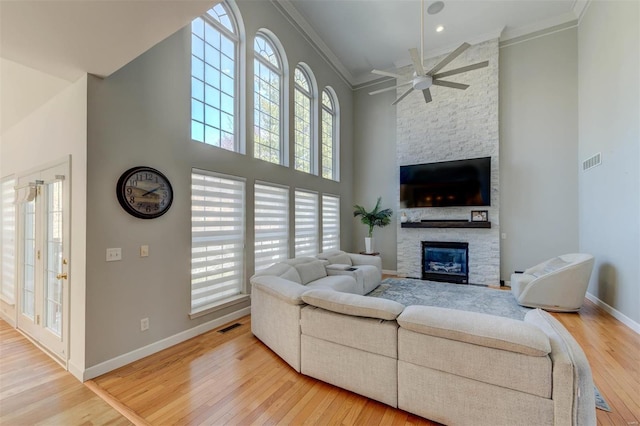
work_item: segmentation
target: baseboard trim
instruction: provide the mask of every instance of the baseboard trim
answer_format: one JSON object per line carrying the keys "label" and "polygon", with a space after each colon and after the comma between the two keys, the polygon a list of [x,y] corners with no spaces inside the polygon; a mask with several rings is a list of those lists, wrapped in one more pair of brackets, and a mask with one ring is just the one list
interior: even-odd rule
{"label": "baseboard trim", "polygon": [[184,331],[151,344],[122,355],[116,357],[86,369],[81,376],[83,382],[94,378],[118,368],[131,363],[192,338],[247,315],[251,314],[251,308],[247,307],[240,310]]}
{"label": "baseboard trim", "polygon": [[77,366],[70,361],[68,363],[68,370],[70,374],[71,374],[77,379],[81,382],[83,382],[83,373],[84,373],[83,369]]}
{"label": "baseboard trim", "polygon": [[382,269],[382,273],[388,275],[397,275],[397,271],[395,270],[390,270]]}
{"label": "baseboard trim", "polygon": [[638,334],[640,334],[640,324],[636,322],[619,311],[609,305],[590,293],[587,293],[586,296],[589,300],[606,311],[608,313]]}

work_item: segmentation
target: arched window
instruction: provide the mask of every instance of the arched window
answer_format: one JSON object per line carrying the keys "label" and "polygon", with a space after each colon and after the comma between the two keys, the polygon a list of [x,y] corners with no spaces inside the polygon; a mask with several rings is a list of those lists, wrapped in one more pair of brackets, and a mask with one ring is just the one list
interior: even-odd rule
{"label": "arched window", "polygon": [[255,37],[254,46],[255,55],[254,68],[254,157],[259,159],[278,164],[285,164],[284,147],[284,128],[283,124],[284,110],[283,92],[284,68],[281,56],[270,37],[260,31]]}
{"label": "arched window", "polygon": [[314,153],[315,153],[315,124],[314,101],[316,94],[314,84],[310,70],[301,63],[296,68],[294,74],[294,132],[295,137],[294,144],[294,168],[303,172],[312,173],[316,172]]}
{"label": "arched window", "polygon": [[238,21],[226,1],[218,4],[206,13],[192,22],[192,64],[191,94],[192,98],[191,113],[191,138],[196,141],[233,151],[240,151],[239,122],[239,65],[239,30]]}
{"label": "arched window", "polygon": [[331,88],[326,88],[322,94],[322,177],[334,180],[339,180],[339,160],[338,156],[339,150],[339,142],[338,137],[339,133],[338,110],[337,99]]}

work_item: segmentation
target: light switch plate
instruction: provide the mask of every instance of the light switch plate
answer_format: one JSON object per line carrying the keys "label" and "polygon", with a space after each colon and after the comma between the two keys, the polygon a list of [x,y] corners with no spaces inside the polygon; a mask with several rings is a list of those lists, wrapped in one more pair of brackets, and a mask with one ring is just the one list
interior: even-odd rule
{"label": "light switch plate", "polygon": [[122,253],[121,248],[107,248],[106,251],[106,261],[109,262],[114,261],[118,261],[122,260]]}
{"label": "light switch plate", "polygon": [[140,257],[148,257],[149,255],[149,246],[147,245],[141,245],[140,248]]}

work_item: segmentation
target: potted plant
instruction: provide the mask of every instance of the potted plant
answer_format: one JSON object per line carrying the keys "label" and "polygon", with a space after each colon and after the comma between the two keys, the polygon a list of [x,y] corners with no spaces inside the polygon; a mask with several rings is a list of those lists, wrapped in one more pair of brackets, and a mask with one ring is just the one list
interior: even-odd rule
{"label": "potted plant", "polygon": [[373,210],[367,211],[364,207],[357,205],[354,206],[354,217],[361,216],[361,222],[369,227],[368,237],[365,238],[365,253],[374,253],[373,232],[375,226],[382,227],[390,224],[390,218],[393,213],[392,209],[380,209],[381,197],[379,197]]}

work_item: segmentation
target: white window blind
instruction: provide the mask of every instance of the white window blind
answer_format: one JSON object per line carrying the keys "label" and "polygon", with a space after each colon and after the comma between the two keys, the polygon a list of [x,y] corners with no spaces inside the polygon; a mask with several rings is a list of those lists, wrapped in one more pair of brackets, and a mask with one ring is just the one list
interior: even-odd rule
{"label": "white window blind", "polygon": [[265,183],[255,183],[255,271],[263,269],[277,262],[288,258],[289,220],[289,188]]}
{"label": "white window blind", "polygon": [[15,248],[16,242],[15,203],[14,205],[15,195],[15,181],[12,177],[2,178],[1,189],[2,193],[1,206],[1,250],[2,257],[1,266],[2,270],[1,277],[1,291],[0,295],[3,300],[11,304],[15,303],[15,282],[16,278],[15,269]]}
{"label": "white window blind", "polygon": [[295,257],[308,256],[315,256],[318,252],[318,194],[314,192],[295,190]]}
{"label": "white window blind", "polygon": [[245,210],[245,183],[243,179],[220,175],[207,171],[192,169],[192,259],[191,282],[191,309],[192,313],[204,310],[224,300],[242,293],[244,276]]}
{"label": "white window blind", "polygon": [[339,249],[340,245],[340,198],[332,195],[323,194],[322,199],[322,229],[323,233],[322,248],[324,252],[331,249]]}

